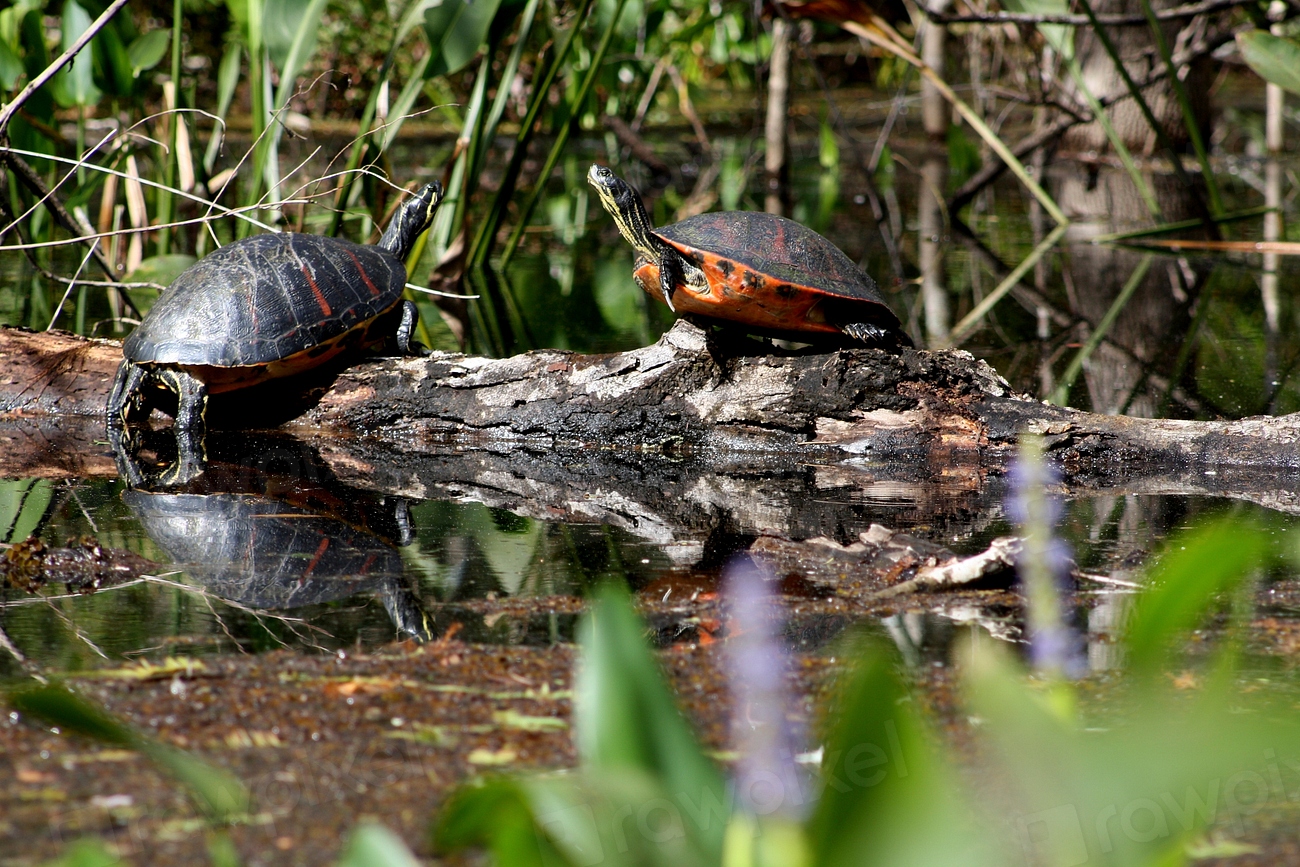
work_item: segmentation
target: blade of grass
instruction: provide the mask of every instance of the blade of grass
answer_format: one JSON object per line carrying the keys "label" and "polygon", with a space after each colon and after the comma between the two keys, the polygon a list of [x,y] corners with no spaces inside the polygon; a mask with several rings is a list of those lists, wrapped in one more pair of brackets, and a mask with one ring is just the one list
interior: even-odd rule
{"label": "blade of grass", "polygon": [[1047,402],[1060,406],[1068,405],[1069,392],[1082,369],[1083,365],[1100,344],[1146,275],[1155,257],[1150,254],[1142,258],[1088,339],[1071,360]]}
{"label": "blade of grass", "polygon": [[550,152],[539,174],[533,189],[521,211],[502,255],[499,267],[504,272],[518,245],[527,227],[531,214],[545,191],[547,182],[571,134],[580,120],[580,110],[599,73],[626,5],[626,0],[617,0],[615,8],[605,32],[593,57],[586,75],[570,104],[569,121],[558,131]]}
{"label": "blade of grass", "polygon": [[998,286],[957,323],[948,335],[947,346],[957,346],[982,320],[987,314],[1019,281],[1060,239],[1064,235],[1067,225],[1059,223]]}
{"label": "blade of grass", "polygon": [[377,109],[380,92],[395,62],[400,45],[405,35],[414,25],[414,19],[422,5],[421,0],[407,0],[401,16],[397,37],[393,41],[378,74],[376,81],[370,92],[358,126],[359,134],[353,142],[347,163],[341,175],[335,198],[335,206],[326,235],[336,236],[340,233],[348,202],[351,197],[352,186],[364,155],[370,144],[373,133],[372,127]]}
{"label": "blade of grass", "polygon": [[171,230],[166,226],[172,221],[173,199],[170,190],[175,185],[178,130],[183,120],[178,110],[181,51],[181,30],[183,18],[183,0],[173,0],[173,22],[171,36],[171,56],[170,105],[165,106],[173,111],[169,119],[169,132],[166,150],[163,160],[163,184],[157,195],[157,217],[163,227],[159,230],[156,249],[157,255],[167,255],[170,251]]}
{"label": "blade of grass", "polygon": [[[1097,236],[1091,239],[1092,244],[1106,244],[1178,231],[1203,225],[1204,221],[1198,218],[1167,223],[1156,226],[1129,231],[1112,233]],[[1263,215],[1276,209],[1266,205],[1209,218],[1213,223],[1218,224],[1241,220]]]}
{"label": "blade of grass", "polygon": [[1191,103],[1183,83],[1180,78],[1162,29],[1149,0],[1141,0],[1142,9],[1146,17],[1155,42],[1168,73],[1170,82],[1180,106],[1189,138],[1197,157],[1210,199],[1210,209],[1213,216],[1221,216],[1224,211],[1218,187]]}
{"label": "blade of grass", "polygon": [[225,120],[228,114],[238,82],[243,51],[240,43],[231,41],[225,48],[218,71],[218,101],[216,113],[217,118],[203,161],[204,169],[208,176],[212,174],[224,138]]}
{"label": "blade of grass", "polygon": [[577,35],[586,22],[593,0],[582,0],[573,19],[573,24],[559,50],[553,58],[545,74],[530,96],[528,108],[517,135],[514,149],[488,213],[475,236],[469,255],[469,262],[480,267],[485,262],[494,237],[514,192],[518,177],[536,126],[537,117],[545,102],[553,83],[575,42]]}
{"label": "blade of grass", "polygon": [[52,684],[37,686],[23,686],[6,692],[7,703],[14,709],[94,740],[137,751],[168,771],[185,786],[196,805],[209,820],[216,823],[228,822],[248,809],[248,792],[240,781],[229,773],[210,765],[182,750],[147,737],[67,688]]}

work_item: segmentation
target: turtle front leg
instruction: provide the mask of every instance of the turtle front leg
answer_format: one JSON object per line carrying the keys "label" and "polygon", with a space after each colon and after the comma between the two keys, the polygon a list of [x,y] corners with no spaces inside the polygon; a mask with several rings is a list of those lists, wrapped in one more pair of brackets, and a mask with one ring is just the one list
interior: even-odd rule
{"label": "turtle front leg", "polygon": [[106,407],[106,421],[110,430],[120,430],[134,422],[145,406],[143,387],[148,377],[147,371],[139,365],[124,359],[118,368]]}
{"label": "turtle front leg", "polygon": [[402,302],[401,318],[395,336],[398,353],[404,356],[424,356],[429,354],[429,350],[414,339],[416,329],[419,319],[418,309],[414,303],[408,300]]}
{"label": "turtle front leg", "polygon": [[205,383],[182,370],[162,369],[155,374],[166,387],[177,395],[177,407],[174,423],[178,452],[176,465],[165,481],[170,484],[188,481],[200,474],[205,461],[204,441],[208,398],[208,390]]}
{"label": "turtle front leg", "polygon": [[684,263],[680,256],[671,251],[666,250],[660,258],[659,268],[660,284],[660,290],[664,301],[673,313],[677,312],[672,300],[672,296],[677,286],[684,282],[683,267]]}

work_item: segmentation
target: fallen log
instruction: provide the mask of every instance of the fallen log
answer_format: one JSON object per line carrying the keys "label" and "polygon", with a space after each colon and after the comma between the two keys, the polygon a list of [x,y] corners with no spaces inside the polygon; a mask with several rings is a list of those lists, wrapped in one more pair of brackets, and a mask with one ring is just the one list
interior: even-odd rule
{"label": "fallen log", "polygon": [[[680,322],[654,344],[628,352],[595,356],[547,349],[499,360],[438,352],[427,358],[379,359],[342,371],[313,407],[283,427],[297,437],[320,446],[342,475],[375,481],[392,465],[394,490],[410,486],[410,472],[424,473],[426,494],[480,485],[487,492],[510,489],[484,480],[493,474],[535,481],[582,476],[584,466],[611,482],[611,467],[652,457],[660,466],[709,468],[702,478],[780,475],[815,468],[824,478],[847,472],[859,484],[863,474],[899,485],[940,481],[952,490],[979,491],[987,472],[1001,470],[1024,430],[1043,435],[1047,456],[1061,468],[1071,489],[1138,487],[1147,493],[1206,493],[1254,499],[1287,511],[1300,510],[1300,415],[1205,422],[1104,416],[1047,405],[1016,393],[991,367],[964,352],[842,350],[826,353],[787,353]],[[115,343],[0,328],[0,434],[10,441],[0,472],[13,477],[35,466],[51,466],[50,449],[74,447],[84,465],[107,448],[89,445],[118,360]],[[78,442],[57,442],[53,431],[76,418]],[[44,452],[39,460],[14,453],[23,440],[18,430]],[[528,498],[528,486],[517,482],[505,498]],[[242,420],[230,411],[209,420],[216,426]],[[555,494],[571,510],[571,491]]]}

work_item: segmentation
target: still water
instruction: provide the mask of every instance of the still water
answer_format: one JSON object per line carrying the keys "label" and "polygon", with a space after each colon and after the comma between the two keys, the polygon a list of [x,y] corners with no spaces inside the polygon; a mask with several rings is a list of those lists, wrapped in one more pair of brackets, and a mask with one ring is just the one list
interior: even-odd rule
{"label": "still water", "polygon": [[[407,499],[341,481],[332,465],[312,448],[286,439],[227,436],[212,443],[213,463],[200,484],[178,492],[129,490],[117,478],[0,480],[0,543],[36,536],[53,549],[91,537],[103,547],[146,559],[145,577],[100,576],[95,586],[4,587],[0,594],[0,627],[23,656],[45,668],[72,670],[115,664],[124,658],[262,651],[280,647],[327,650],[441,636],[454,623],[461,638],[492,643],[541,645],[570,640],[583,592],[605,579],[620,580],[647,598],[715,591],[720,571],[732,555],[765,534],[798,541],[822,537],[847,545],[876,523],[970,554],[1011,530],[1003,513],[1001,478],[981,478],[966,486],[917,477],[913,467],[786,467],[760,481],[682,466],[641,466],[630,456],[620,465],[620,494],[642,510],[637,522],[548,517],[545,508],[473,491],[444,491],[438,499]],[[1269,298],[1258,255],[1150,252],[1089,243],[1099,233],[1125,230],[1122,184],[1104,165],[1065,162],[1048,169],[1063,203],[1076,205],[1072,230],[963,345],[1025,391],[1045,398],[1063,387],[1071,404],[1100,411],[1208,418],[1300,410],[1300,333],[1289,297]],[[919,345],[935,345],[1046,233],[1015,184],[1000,183],[976,204],[967,234],[948,223],[926,239],[920,176],[901,159],[874,180],[899,220],[891,229],[904,262],[937,262],[926,274],[896,260],[872,216],[865,177],[795,169],[793,216],[823,232],[873,274]],[[580,180],[591,157],[574,157],[546,206],[543,224],[497,288],[501,316],[469,312],[470,349],[616,351],[653,342],[673,320],[630,281],[632,255]],[[1206,514],[1228,509],[1267,510],[1204,498],[1102,492],[1069,500],[1061,530],[1083,571],[1110,574],[1137,566],[1171,532]],[[10,261],[0,291],[0,321],[44,328],[52,304],[29,290],[34,277]],[[1147,256],[1146,278],[1073,383],[1061,378],[1123,286]],[[1230,209],[1257,207],[1263,161],[1242,156],[1224,168]],[[752,177],[725,175],[723,205],[757,208]],[[675,220],[681,196],[653,189],[631,169],[629,178],[647,188],[658,224]],[[426,339],[439,349],[457,348],[443,318],[425,301]],[[1275,284],[1294,284],[1300,269],[1286,256],[1276,266]],[[1259,238],[1259,218],[1233,225],[1233,238]],[[16,668],[13,655],[0,653],[0,674]]]}

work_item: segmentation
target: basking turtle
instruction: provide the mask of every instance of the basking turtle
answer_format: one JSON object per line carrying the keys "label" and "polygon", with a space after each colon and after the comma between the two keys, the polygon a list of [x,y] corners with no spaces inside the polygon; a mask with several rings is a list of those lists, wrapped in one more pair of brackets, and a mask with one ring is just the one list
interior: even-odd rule
{"label": "basking turtle", "polygon": [[739,324],[758,332],[811,343],[822,337],[843,335],[870,346],[896,347],[913,345],[871,278],[826,238],[799,223],[768,213],[735,211],[703,214],[656,230],[651,224],[639,193],[605,166],[593,165],[587,178],[637,254],[633,278],[650,296],[660,298],[675,312]]}
{"label": "basking turtle", "polygon": [[199,260],[175,279],[123,345],[123,357],[106,408],[111,440],[121,446],[124,427],[146,418],[154,405],[166,406],[165,391],[176,395],[175,428],[182,463],[200,454],[208,395],[238,390],[315,368],[346,351],[372,347],[391,339],[402,354],[412,354],[412,334],[418,318],[414,304],[401,300],[407,276],[404,262],[419,235],[429,226],[444,193],[437,181],[425,185],[399,209],[376,246],[368,246],[328,237],[292,233],[262,234],[232,243]]}

